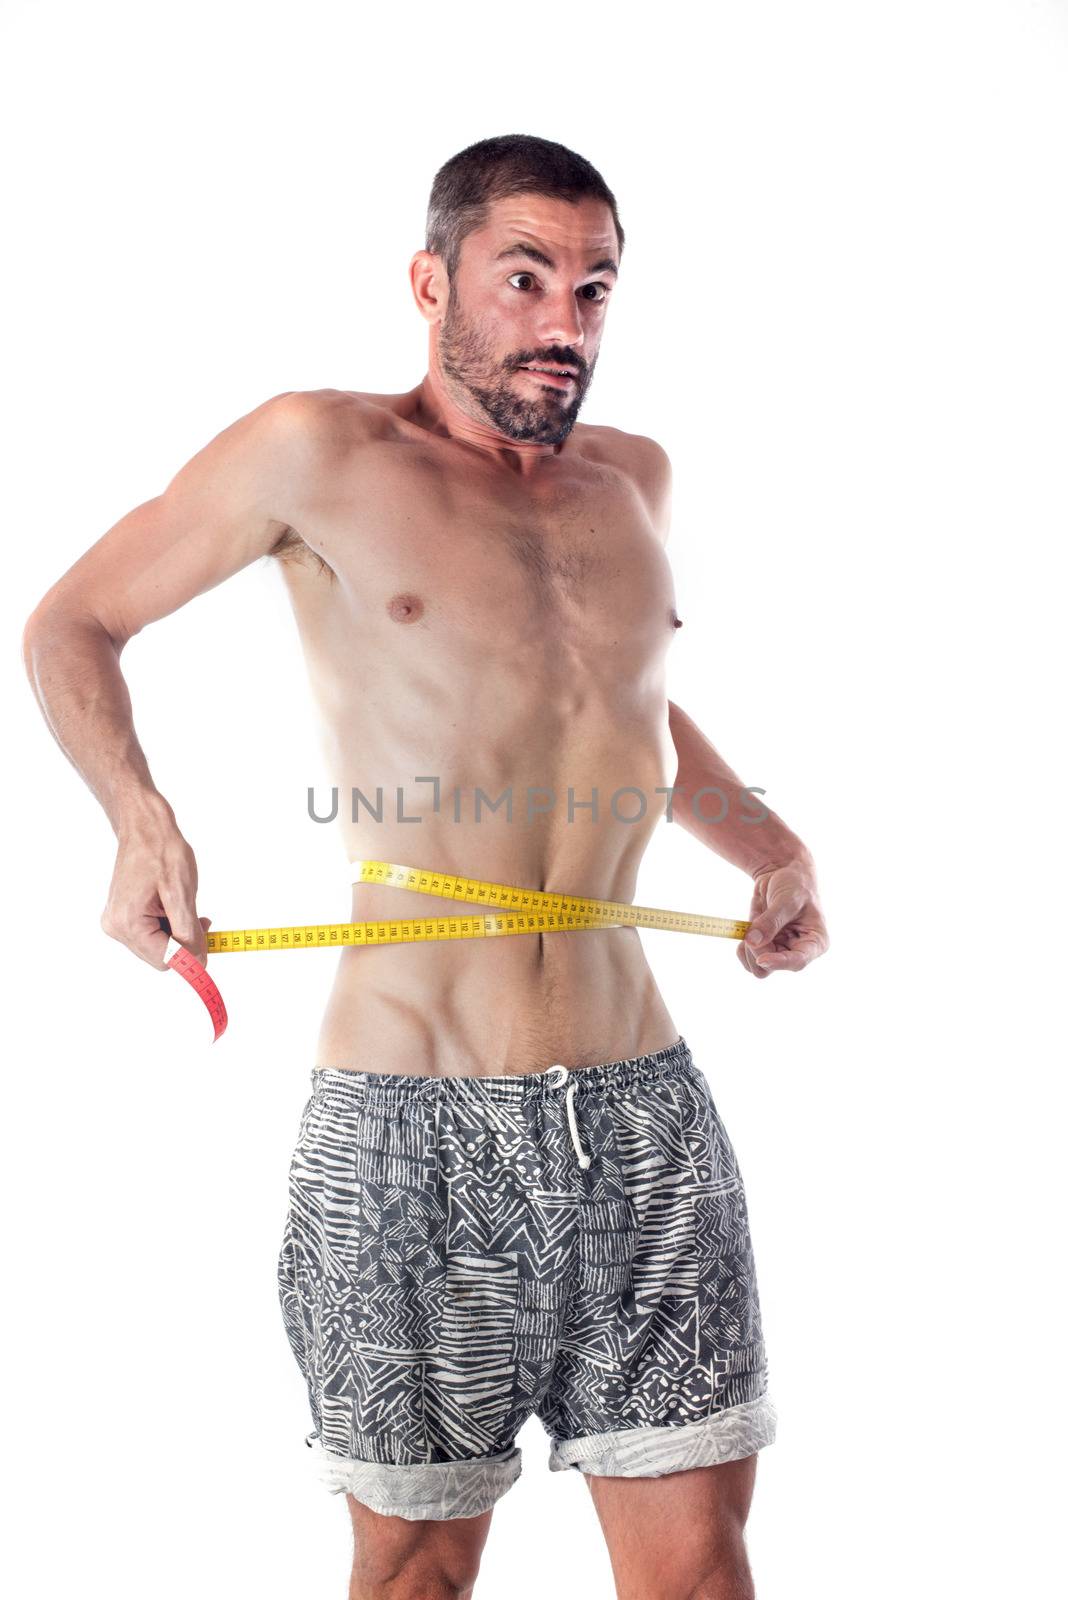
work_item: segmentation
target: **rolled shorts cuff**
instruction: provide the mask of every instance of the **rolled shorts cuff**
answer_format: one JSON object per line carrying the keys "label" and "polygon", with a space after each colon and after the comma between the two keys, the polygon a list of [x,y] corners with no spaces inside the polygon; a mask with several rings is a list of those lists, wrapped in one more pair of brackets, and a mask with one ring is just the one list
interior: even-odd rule
{"label": "rolled shorts cuff", "polygon": [[311,1444],[315,1474],[331,1493],[346,1493],[379,1514],[418,1520],[447,1520],[478,1515],[490,1509],[518,1478],[521,1471],[521,1449],[516,1446],[495,1454],[467,1461],[400,1464],[360,1461],[326,1450],[317,1439]]}
{"label": "rolled shorts cuff", "polygon": [[550,1471],[560,1471],[572,1467],[592,1475],[635,1477],[658,1477],[667,1473],[744,1458],[775,1440],[778,1413],[767,1394],[687,1424],[642,1427],[590,1435],[553,1443],[549,1458]]}

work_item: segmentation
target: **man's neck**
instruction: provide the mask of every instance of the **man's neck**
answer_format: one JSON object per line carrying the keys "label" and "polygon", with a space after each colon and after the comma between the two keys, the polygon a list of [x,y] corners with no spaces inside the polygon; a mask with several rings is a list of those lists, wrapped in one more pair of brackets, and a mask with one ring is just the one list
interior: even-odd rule
{"label": "man's neck", "polygon": [[528,440],[517,440],[462,410],[446,389],[440,374],[432,360],[427,374],[413,393],[419,422],[433,433],[462,441],[521,477],[536,474],[545,464],[558,458],[566,448],[567,440],[556,443]]}

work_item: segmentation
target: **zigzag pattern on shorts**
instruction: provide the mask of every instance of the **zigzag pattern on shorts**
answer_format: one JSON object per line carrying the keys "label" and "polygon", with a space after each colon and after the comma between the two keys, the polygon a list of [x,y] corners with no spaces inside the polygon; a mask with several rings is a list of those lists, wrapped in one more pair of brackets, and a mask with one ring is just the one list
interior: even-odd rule
{"label": "zigzag pattern on shorts", "polygon": [[[579,1168],[565,1115],[564,1089],[543,1079],[421,1079],[316,1068],[290,1167],[288,1213],[277,1267],[285,1332],[304,1377],[329,1487],[352,1488],[374,1505],[377,1491],[360,1464],[400,1467],[484,1462],[493,1475],[491,1497],[515,1481],[514,1436],[533,1412],[554,1441],[550,1465],[587,1467],[598,1455],[666,1471],[673,1443],[681,1464],[746,1454],[774,1438],[758,1292],[743,1184],[735,1153],[705,1082],[682,1040],[656,1055],[574,1071],[576,1119],[591,1166]],[[579,1461],[574,1443],[593,1440]]]}

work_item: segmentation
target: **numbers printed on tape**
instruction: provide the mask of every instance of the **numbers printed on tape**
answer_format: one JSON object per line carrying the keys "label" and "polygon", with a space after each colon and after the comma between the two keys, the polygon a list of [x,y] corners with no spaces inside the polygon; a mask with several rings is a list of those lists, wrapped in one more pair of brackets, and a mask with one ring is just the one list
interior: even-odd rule
{"label": "numbers printed on tape", "polygon": [[228,1019],[226,1009],[220,992],[204,966],[187,950],[171,937],[166,948],[165,957],[168,967],[177,972],[198,994],[211,1016],[214,1029],[214,1043],[226,1029]]}

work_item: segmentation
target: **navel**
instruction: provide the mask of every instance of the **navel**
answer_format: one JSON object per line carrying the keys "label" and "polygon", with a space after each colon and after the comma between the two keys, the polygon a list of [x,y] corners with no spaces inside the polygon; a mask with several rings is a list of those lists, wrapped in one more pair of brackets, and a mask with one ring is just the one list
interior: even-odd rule
{"label": "navel", "polygon": [[410,593],[401,593],[392,597],[388,604],[388,610],[391,617],[401,623],[410,623],[416,621],[422,616],[424,608],[423,603],[417,595]]}

